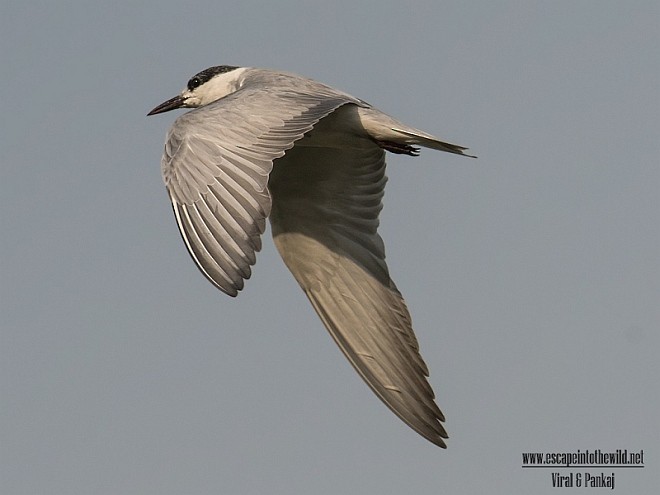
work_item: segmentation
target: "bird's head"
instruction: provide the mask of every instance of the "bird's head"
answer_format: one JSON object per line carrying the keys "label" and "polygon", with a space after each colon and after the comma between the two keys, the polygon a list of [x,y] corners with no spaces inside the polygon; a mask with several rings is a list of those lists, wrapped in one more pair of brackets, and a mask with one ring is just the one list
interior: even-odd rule
{"label": "bird's head", "polygon": [[188,81],[187,86],[180,94],[170,99],[159,105],[149,112],[148,115],[153,115],[165,112],[179,108],[195,108],[206,105],[232,93],[240,87],[240,78],[242,73],[247,69],[233,66],[214,66],[200,72],[195,75]]}

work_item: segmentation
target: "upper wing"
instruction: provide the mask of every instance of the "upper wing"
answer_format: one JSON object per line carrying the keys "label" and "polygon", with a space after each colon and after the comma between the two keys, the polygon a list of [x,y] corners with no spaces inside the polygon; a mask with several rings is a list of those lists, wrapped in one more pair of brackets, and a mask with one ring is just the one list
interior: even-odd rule
{"label": "upper wing", "polygon": [[328,330],[351,363],[380,399],[413,429],[432,442],[442,447],[447,436],[441,422],[444,418],[434,401],[434,394],[426,379],[429,371],[420,355],[409,313],[401,295],[389,277],[382,240],[377,233],[378,219],[386,179],[384,153],[366,134],[342,132],[353,108],[343,107],[319,122],[309,136],[304,137],[275,164],[269,186],[273,199],[273,209],[270,216],[275,243],[286,264],[303,289]]}
{"label": "upper wing", "polygon": [[271,204],[267,183],[274,159],[280,157],[320,119],[342,105],[354,101],[349,96],[327,90],[294,93],[295,86],[290,90],[277,93],[258,85],[251,85],[204,107],[189,112],[176,119],[167,136],[161,167],[179,229],[190,254],[201,271],[214,285],[227,294],[235,296],[251,273],[250,266],[255,263],[255,254],[261,247],[260,237],[265,227],[265,218],[270,212]]}

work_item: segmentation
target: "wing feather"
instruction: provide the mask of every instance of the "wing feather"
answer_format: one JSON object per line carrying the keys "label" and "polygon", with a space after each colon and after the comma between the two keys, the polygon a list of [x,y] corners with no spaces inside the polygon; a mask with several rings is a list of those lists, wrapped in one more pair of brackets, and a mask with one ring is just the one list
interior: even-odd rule
{"label": "wing feather", "polygon": [[286,84],[286,90],[278,91],[272,80],[266,89],[257,79],[236,92],[211,104],[189,112],[177,118],[167,136],[161,167],[179,229],[189,253],[203,274],[221,290],[233,296],[244,287],[244,280],[250,277],[256,254],[261,248],[261,236],[265,229],[265,220],[271,209],[271,200],[267,187],[274,160],[280,157],[321,119],[343,105],[360,101],[310,81],[293,90],[294,85]]}
{"label": "wing feather", "polygon": [[208,238],[200,227],[190,215],[190,209],[185,205],[175,205],[175,215],[178,224],[182,232],[186,232],[184,239],[190,253],[197,265],[204,275],[220,288],[231,287],[236,287],[236,290],[241,290],[243,281],[242,278],[231,277],[226,268],[227,261],[217,256],[214,258],[205,242]]}
{"label": "wing feather", "polygon": [[[420,355],[409,312],[401,295],[390,278],[386,263],[383,242],[377,231],[386,178],[384,152],[366,136],[344,130],[350,107],[344,107],[322,120],[301,146],[296,146],[276,162],[270,178],[269,188],[273,198],[271,221],[275,243],[286,264],[302,288],[329,332],[353,366],[381,400],[407,424],[433,443],[444,448],[447,435],[441,423],[445,419],[434,400],[435,396],[427,380],[428,368]],[[334,135],[338,145],[328,142],[328,136]]]}

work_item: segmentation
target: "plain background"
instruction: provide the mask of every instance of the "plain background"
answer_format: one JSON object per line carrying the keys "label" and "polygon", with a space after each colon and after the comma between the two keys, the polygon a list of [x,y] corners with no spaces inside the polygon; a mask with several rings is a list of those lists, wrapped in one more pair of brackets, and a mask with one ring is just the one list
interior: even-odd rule
{"label": "plain background", "polygon": [[[261,2],[183,1],[3,2],[0,8],[1,154],[1,494],[321,494],[554,493],[548,470],[521,469],[521,452],[645,450],[646,468],[616,470],[616,494],[651,494],[660,486],[658,474],[660,245],[659,155],[660,19],[658,1],[591,1]],[[278,256],[268,234],[252,278],[237,300],[222,295],[198,273],[180,240],[160,176],[159,161],[166,130],[180,111],[147,118],[148,110],[179,92],[194,72],[220,64],[276,68],[304,74],[356,95],[407,123],[472,149],[478,161],[425,150],[419,158],[390,156],[382,229],[391,272],[408,303],[450,437],[446,452],[430,444],[406,427],[370,392],[337,349]]]}

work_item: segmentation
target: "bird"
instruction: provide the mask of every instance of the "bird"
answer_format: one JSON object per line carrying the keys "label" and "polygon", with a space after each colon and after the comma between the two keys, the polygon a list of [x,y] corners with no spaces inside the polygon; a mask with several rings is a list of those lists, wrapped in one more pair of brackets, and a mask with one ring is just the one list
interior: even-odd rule
{"label": "bird", "polygon": [[221,65],[204,69],[189,79],[185,88],[176,96],[155,107],[148,116],[182,108],[193,109],[178,116],[167,133],[160,167],[178,227],[188,252],[203,275],[222,292],[235,297],[243,288],[262,245],[261,238],[269,218],[274,245],[337,345],[370,388],[402,421],[435,445],[446,449],[445,417],[437,405],[405,301],[388,273],[383,240],[377,232],[386,179],[385,152],[413,156],[420,154],[419,146],[469,157],[465,147],[451,144],[400,122],[362,100],[317,81],[286,72],[258,68]]}

